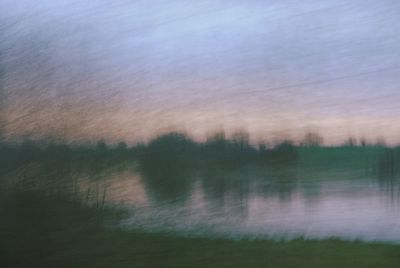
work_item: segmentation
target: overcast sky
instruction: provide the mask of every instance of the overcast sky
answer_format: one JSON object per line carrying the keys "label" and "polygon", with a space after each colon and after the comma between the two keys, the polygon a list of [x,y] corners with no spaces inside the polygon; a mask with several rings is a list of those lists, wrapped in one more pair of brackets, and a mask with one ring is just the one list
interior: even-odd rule
{"label": "overcast sky", "polygon": [[234,131],[243,129],[249,131],[253,141],[291,137],[297,139],[310,130],[320,132],[328,143],[338,143],[349,136],[364,137],[372,141],[382,136],[390,143],[400,143],[400,3],[394,0],[371,1],[367,0],[243,1],[135,0],[58,0],[2,0],[0,4],[0,46],[2,50],[0,61],[5,71],[3,86],[7,96],[6,110],[8,135],[63,135],[72,139],[78,138],[137,141],[174,129],[184,131],[200,139],[217,130]]}

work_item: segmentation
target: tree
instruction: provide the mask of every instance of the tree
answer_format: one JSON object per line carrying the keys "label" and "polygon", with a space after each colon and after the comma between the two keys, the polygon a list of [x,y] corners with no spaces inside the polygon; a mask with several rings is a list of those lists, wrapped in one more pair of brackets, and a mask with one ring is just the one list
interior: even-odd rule
{"label": "tree", "polygon": [[101,151],[103,152],[107,150],[107,145],[104,140],[99,140],[96,145],[96,150]]}
{"label": "tree", "polygon": [[319,146],[323,144],[323,137],[316,133],[310,132],[306,134],[302,142],[300,143],[304,146],[311,147],[315,147]]}
{"label": "tree", "polygon": [[357,141],[356,138],[352,137],[350,137],[346,140],[348,141],[345,141],[344,145],[347,146],[353,147],[357,145]]}
{"label": "tree", "polygon": [[235,146],[241,151],[243,151],[249,148],[250,147],[249,140],[249,135],[247,132],[243,131],[237,131],[239,132],[235,132],[232,136],[232,141]]}
{"label": "tree", "polygon": [[124,151],[126,151],[128,147],[126,143],[124,142],[119,142],[117,146],[117,150]]}
{"label": "tree", "polygon": [[367,140],[365,138],[361,138],[360,143],[360,144],[362,147],[366,147],[367,145]]}

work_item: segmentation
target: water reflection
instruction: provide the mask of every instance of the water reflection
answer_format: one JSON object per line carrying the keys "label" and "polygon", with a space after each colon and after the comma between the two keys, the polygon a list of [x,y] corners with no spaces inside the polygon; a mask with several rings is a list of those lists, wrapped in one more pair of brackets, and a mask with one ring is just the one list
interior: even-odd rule
{"label": "water reflection", "polygon": [[151,172],[141,172],[141,181],[146,191],[147,195],[152,201],[156,203],[165,202],[180,202],[185,203],[189,198],[191,194],[193,185],[193,174],[186,172],[167,173]]}
{"label": "water reflection", "polygon": [[[295,167],[275,170],[253,167],[242,167],[229,170],[199,170],[189,173],[183,173],[176,177],[154,177],[137,170],[114,175],[109,179],[107,200],[111,203],[119,203],[124,202],[125,206],[131,208],[132,216],[125,224],[135,228],[180,232],[192,234],[233,236],[276,236],[280,237],[303,236],[321,238],[335,236],[350,239],[400,241],[400,201],[393,199],[390,193],[382,189],[382,180],[371,177],[360,179],[344,179],[341,171],[334,180],[331,173],[328,180],[305,179]],[[398,181],[394,181],[383,188],[398,189]]]}
{"label": "water reflection", "polygon": [[400,150],[397,148],[387,148],[384,153],[380,156],[378,165],[377,169],[377,173],[379,180],[379,185],[381,190],[384,191],[385,195],[389,197],[391,202],[398,202],[400,199]]}

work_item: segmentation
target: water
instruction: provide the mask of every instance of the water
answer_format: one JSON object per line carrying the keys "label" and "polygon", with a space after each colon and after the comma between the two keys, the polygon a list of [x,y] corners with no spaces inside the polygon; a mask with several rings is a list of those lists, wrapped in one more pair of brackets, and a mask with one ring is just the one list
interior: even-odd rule
{"label": "water", "polygon": [[107,200],[112,203],[121,205],[129,209],[131,215],[123,224],[128,227],[150,231],[161,231],[176,232],[185,235],[219,236],[234,238],[294,238],[298,237],[315,238],[335,237],[352,240],[357,239],[368,241],[400,242],[400,192],[395,179],[384,180],[371,177],[355,178],[345,172],[334,174],[330,173],[320,179],[310,179],[290,170],[267,172],[249,169],[233,171],[201,172],[194,174],[172,177],[151,178],[136,172],[124,172],[116,174],[102,183],[107,189]]}

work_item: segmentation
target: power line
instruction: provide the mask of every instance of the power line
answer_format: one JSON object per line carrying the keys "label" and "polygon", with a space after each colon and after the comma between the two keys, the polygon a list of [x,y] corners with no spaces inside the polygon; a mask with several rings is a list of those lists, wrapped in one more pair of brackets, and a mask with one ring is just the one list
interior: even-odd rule
{"label": "power line", "polygon": [[[294,88],[299,88],[303,87],[328,83],[359,77],[385,72],[393,70],[397,70],[400,69],[400,66],[389,66],[391,67],[386,67],[374,70],[346,75],[334,77],[329,79],[325,79],[306,81],[298,83],[262,89],[254,90],[249,90],[241,92],[237,92],[234,94],[228,94],[224,96],[226,100],[230,100],[234,98],[256,94],[261,93],[261,94],[270,93],[271,91],[275,91]],[[196,105],[202,105],[206,102],[209,103],[217,103],[221,102],[221,99],[215,96],[206,99],[202,99],[202,103],[198,103],[198,101],[194,101],[190,103],[184,106],[192,107]]]}

